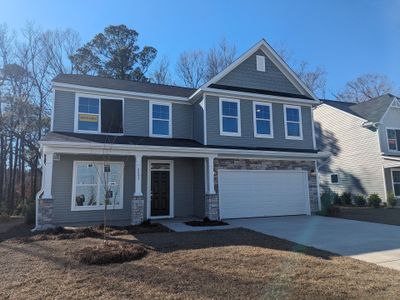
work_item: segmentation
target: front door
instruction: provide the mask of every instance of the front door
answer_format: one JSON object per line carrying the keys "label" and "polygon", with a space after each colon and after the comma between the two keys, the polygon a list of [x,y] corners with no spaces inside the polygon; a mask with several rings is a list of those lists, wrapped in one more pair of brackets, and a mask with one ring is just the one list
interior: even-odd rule
{"label": "front door", "polygon": [[170,212],[170,171],[152,170],[151,173],[151,216],[154,217],[169,216]]}

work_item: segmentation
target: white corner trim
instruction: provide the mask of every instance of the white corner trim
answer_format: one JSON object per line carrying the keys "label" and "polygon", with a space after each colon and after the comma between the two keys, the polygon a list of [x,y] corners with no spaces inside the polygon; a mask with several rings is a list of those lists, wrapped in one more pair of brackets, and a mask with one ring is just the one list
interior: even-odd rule
{"label": "white corner trim", "polygon": [[[254,137],[259,138],[272,138],[274,137],[273,124],[273,108],[271,103],[253,101],[253,123]],[[268,119],[261,119],[259,120],[265,121],[269,121],[270,123],[270,134],[261,134],[257,132],[257,126],[256,107],[257,105],[262,106],[268,106],[270,111],[270,118]]]}
{"label": "white corner trim", "polygon": [[201,99],[200,106],[202,107],[203,111],[203,141],[204,145],[207,145],[207,138],[208,134],[207,129],[207,107],[206,100],[207,102],[206,95],[207,94],[203,94],[202,101]]}
{"label": "white corner trim", "polygon": [[[221,96],[219,99],[219,115],[220,135],[223,136],[229,136],[240,137],[241,135],[241,114],[240,103],[240,99],[222,98]],[[223,114],[222,103],[225,102],[232,102],[237,104],[237,109],[238,113],[237,117],[228,116],[226,117],[232,118],[236,118],[238,123],[238,131],[236,132],[227,132],[223,130]]]}
{"label": "white corner trim", "polygon": [[[172,133],[172,104],[170,103],[161,102],[157,101],[149,101],[149,136],[152,137],[171,138],[173,134]],[[169,110],[168,129],[168,135],[157,134],[153,134],[153,105],[167,106]],[[165,121],[167,120],[163,120],[161,121]]]}
{"label": "white corner trim", "polygon": [[[283,107],[284,118],[285,132],[285,139],[296,140],[303,140],[302,112],[301,106],[287,105],[286,103]],[[289,136],[288,133],[287,123],[290,122],[294,122],[292,121],[287,121],[287,117],[286,110],[287,108],[296,109],[299,111],[299,126],[300,136]]]}

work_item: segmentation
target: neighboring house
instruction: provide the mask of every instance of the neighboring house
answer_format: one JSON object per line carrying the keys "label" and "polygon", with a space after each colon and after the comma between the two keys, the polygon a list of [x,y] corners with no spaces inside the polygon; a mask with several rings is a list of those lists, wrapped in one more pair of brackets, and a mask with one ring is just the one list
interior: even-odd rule
{"label": "neighboring house", "polygon": [[322,149],[333,153],[328,160],[321,162],[319,169],[321,186],[325,189],[329,188],[337,193],[348,192],[367,195],[377,193],[385,202],[389,192],[393,192],[400,200],[400,100],[391,94],[386,94],[359,104],[325,100],[315,109],[314,113],[318,146]]}
{"label": "neighboring house", "polygon": [[85,225],[103,222],[104,198],[104,178],[108,178],[111,200],[108,206],[108,219],[114,224],[137,224],[147,219],[199,216],[212,219],[246,217],[310,214],[319,210],[316,161],[325,155],[317,150],[314,132],[312,107],[320,102],[297,77],[266,42],[262,40],[224,70],[198,89],[128,81],[81,75],[60,75],[53,79],[54,95],[51,131],[40,142],[43,159],[44,178],[37,206],[37,229],[55,225]]}

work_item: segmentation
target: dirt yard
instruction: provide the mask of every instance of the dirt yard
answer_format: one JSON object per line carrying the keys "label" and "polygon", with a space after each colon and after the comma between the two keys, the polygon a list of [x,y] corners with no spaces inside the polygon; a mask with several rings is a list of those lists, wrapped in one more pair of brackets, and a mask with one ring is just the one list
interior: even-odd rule
{"label": "dirt yard", "polygon": [[236,298],[283,298],[287,299],[348,298],[380,298],[385,299],[398,298],[400,294],[400,272],[395,271],[359,261],[308,248],[283,240],[242,229],[188,233],[156,233],[119,236],[113,238],[127,240],[145,245],[149,253],[141,260],[104,266],[89,266],[78,263],[74,257],[76,251],[90,245],[103,243],[101,239],[88,238],[69,240],[52,240],[24,243],[8,240],[0,243],[0,299],[41,299],[48,298],[65,299],[99,299],[156,298],[160,299],[183,298],[209,299]]}

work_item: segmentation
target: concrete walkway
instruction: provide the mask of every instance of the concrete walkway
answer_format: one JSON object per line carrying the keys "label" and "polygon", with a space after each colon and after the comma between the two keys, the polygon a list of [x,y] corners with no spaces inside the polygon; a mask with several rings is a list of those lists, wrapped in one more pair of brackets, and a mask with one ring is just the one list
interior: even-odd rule
{"label": "concrete walkway", "polygon": [[346,256],[350,256],[357,259],[400,270],[400,226],[389,225],[357,221],[344,219],[315,216],[294,216],[292,217],[256,218],[252,219],[237,219],[228,221],[232,226],[245,228],[291,241]]}

